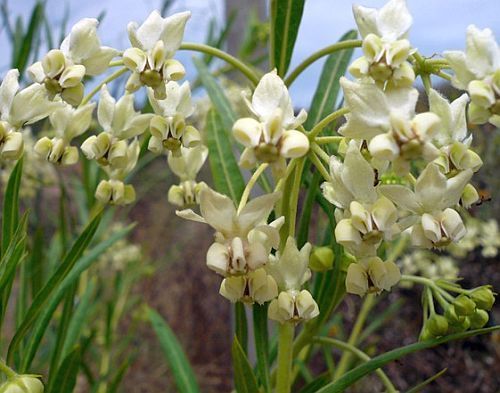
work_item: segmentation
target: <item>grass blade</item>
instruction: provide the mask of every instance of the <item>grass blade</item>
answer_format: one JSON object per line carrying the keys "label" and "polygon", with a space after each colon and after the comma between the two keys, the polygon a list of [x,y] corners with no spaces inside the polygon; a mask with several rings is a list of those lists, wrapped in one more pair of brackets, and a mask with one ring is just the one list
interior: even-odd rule
{"label": "grass blade", "polygon": [[2,227],[2,240],[1,255],[3,255],[8,247],[9,247],[10,241],[18,223],[19,211],[19,192],[21,181],[23,165],[23,157],[17,163],[9,177],[4,196]]}
{"label": "grass blade", "polygon": [[259,391],[256,379],[251,366],[245,353],[238,340],[235,335],[232,346],[231,350],[233,362],[234,372],[235,387],[237,393],[258,393]]}
{"label": "grass blade", "polygon": [[416,393],[421,392],[423,388],[440,377],[449,369],[445,368],[440,371],[427,379],[405,392],[408,393]]}
{"label": "grass blade", "polygon": [[270,393],[271,389],[269,371],[270,368],[269,363],[269,347],[268,324],[267,310],[268,306],[267,304],[262,305],[254,304],[253,307],[254,335],[255,345],[257,360],[257,366],[259,375],[259,379],[265,393]]}
{"label": "grass blade", "polygon": [[191,393],[200,391],[196,381],[195,375],[183,350],[174,333],[161,316],[157,312],[152,309],[148,309],[148,313],[149,319],[157,336],[166,359],[173,375],[177,388],[180,393]]}
{"label": "grass blade", "polygon": [[76,381],[81,360],[81,350],[79,346],[70,353],[64,359],[59,367],[56,375],[54,381],[53,387],[48,391],[51,393],[64,393],[73,392],[76,384]]}

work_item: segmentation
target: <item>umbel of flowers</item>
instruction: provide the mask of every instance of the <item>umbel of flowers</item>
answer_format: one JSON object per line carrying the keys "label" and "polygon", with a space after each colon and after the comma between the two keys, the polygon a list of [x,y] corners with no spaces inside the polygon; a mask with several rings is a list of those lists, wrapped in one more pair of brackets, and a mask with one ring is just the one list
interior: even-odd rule
{"label": "umbel of flowers", "polygon": [[[9,70],[0,86],[0,160],[17,160],[23,155],[23,127],[48,118],[48,126],[33,148],[38,156],[56,165],[74,165],[81,159],[72,141],[88,133],[80,147],[86,159],[95,161],[105,175],[94,194],[100,204],[128,205],[136,199],[135,190],[128,180],[136,167],[145,139],[150,152],[167,156],[168,166],[180,181],[169,189],[167,201],[184,209],[177,212],[180,217],[208,225],[215,231],[213,242],[206,252],[206,266],[222,277],[219,293],[231,302],[268,304],[268,317],[286,328],[315,318],[322,312],[307,285],[312,276],[309,266],[327,271],[341,259],[347,261],[345,291],[361,296],[391,290],[402,279],[425,284],[422,339],[484,326],[495,298],[489,285],[466,290],[453,281],[401,275],[396,256],[388,257],[384,249],[407,237],[414,248],[439,249],[460,241],[467,233],[462,215],[480,196],[470,181],[483,162],[471,148],[472,136],[467,129],[467,113],[469,122],[500,124],[500,50],[490,30],[468,29],[466,52],[445,52],[446,63],[454,72],[451,83],[467,92],[451,103],[431,87],[428,72],[439,64],[423,58],[407,39],[412,20],[404,0],[391,0],[379,10],[354,6],[354,17],[362,38],[363,55],[348,68],[354,79],[340,78],[344,101],[343,107],[306,131],[304,127],[307,114],[303,109],[296,115],[286,83],[275,69],[256,77],[252,98],[244,97],[251,115],[234,121],[231,136],[244,147],[239,159],[240,167],[253,171],[239,202],[196,179],[209,154],[199,130],[187,123],[194,110],[189,82],[178,82],[186,75],[183,65],[173,57],[180,48],[189,11],[163,18],[155,10],[142,25],[132,22],[127,26],[131,47],[122,52],[102,45],[97,35],[97,19],[84,19],[76,24],[58,49],[52,49],[27,71],[34,83],[20,89],[18,70]],[[301,182],[307,158],[324,179],[320,189],[336,219],[332,234],[345,257],[334,262],[327,249],[316,253],[307,241],[298,248],[295,231]],[[1,388],[12,392],[15,385],[29,392],[42,392],[38,378],[22,376]],[[413,86],[417,74],[423,78],[430,110],[417,114],[418,90]],[[258,179],[269,167],[274,181],[263,195],[249,198]],[[85,77],[98,76],[115,66],[123,66],[85,96]],[[135,108],[134,93],[144,86],[154,113],[142,113]],[[106,84],[124,74],[129,74],[125,89],[114,98]],[[345,114],[345,122],[335,135],[320,135],[327,124]],[[91,125],[96,108],[97,126]],[[332,149],[322,149],[325,144],[337,145]],[[90,102],[98,92],[98,104]]]}

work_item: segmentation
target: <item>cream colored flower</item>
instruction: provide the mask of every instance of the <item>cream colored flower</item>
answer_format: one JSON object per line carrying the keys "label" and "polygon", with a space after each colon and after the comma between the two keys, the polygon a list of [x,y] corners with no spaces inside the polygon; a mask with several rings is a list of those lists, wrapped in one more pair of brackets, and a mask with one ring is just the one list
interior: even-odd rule
{"label": "cream colored flower", "polygon": [[201,143],[201,137],[198,131],[192,125],[186,125],[186,119],[194,113],[194,107],[191,101],[191,94],[189,82],[185,82],[180,86],[174,81],[167,83],[166,88],[167,95],[165,100],[157,100],[154,95],[151,89],[148,89],[149,100],[156,115],[151,120],[150,127],[151,137],[148,145],[148,149],[153,152],[158,154],[166,151],[170,151],[175,155],[179,156],[181,146],[188,147],[195,147]]}
{"label": "cream colored flower", "polygon": [[255,302],[262,304],[271,300],[278,296],[278,287],[273,277],[267,273],[264,268],[260,268],[243,276],[233,276],[224,278],[220,287],[220,294],[232,302],[240,301],[251,304]]}
{"label": "cream colored flower", "polygon": [[379,257],[375,257],[364,258],[358,261],[349,265],[346,278],[346,292],[356,294],[362,297],[367,293],[375,293],[379,294],[384,290],[389,291],[391,287],[398,283],[401,277],[399,269],[395,263],[390,261],[386,262],[382,261]]}
{"label": "cream colored flower", "polygon": [[264,266],[268,261],[269,255],[272,248],[277,248],[279,244],[279,228],[283,223],[282,217],[267,225],[266,221],[279,197],[277,193],[260,196],[252,200],[238,213],[231,199],[206,187],[200,191],[200,208],[201,216],[190,210],[176,211],[180,217],[207,224],[216,230],[215,241],[207,252],[207,267],[224,276],[243,275]]}
{"label": "cream colored flower", "polygon": [[274,256],[270,256],[270,260],[266,269],[275,279],[280,291],[277,299],[272,300],[269,306],[268,314],[270,319],[275,320],[281,323],[290,322],[296,322],[313,319],[319,314],[319,307],[308,290],[301,290],[304,283],[310,279],[311,273],[308,267],[311,250],[311,246],[308,242],[299,251],[294,238],[289,236],[282,254],[278,253]]}
{"label": "cream colored flower", "polygon": [[185,73],[183,65],[173,58],[182,41],[186,23],[190,16],[191,12],[183,12],[174,14],[166,18],[162,18],[158,11],[153,11],[140,27],[135,21],[128,24],[129,37],[132,47],[126,50],[123,55],[124,64],[133,72],[126,85],[127,91],[134,92],[142,86],[148,86],[153,89],[155,98],[160,99],[166,99],[165,84],[169,81],[175,81],[184,77]]}
{"label": "cream colored flower", "polygon": [[291,100],[287,89],[281,78],[276,73],[276,69],[262,77],[253,94],[251,103],[247,102],[249,109],[258,120],[251,118],[242,118],[236,121],[233,127],[233,135],[238,142],[246,147],[239,162],[241,166],[249,169],[255,166],[258,161],[270,163],[278,169],[283,163],[286,158],[303,157],[309,151],[309,142],[305,134],[296,129],[306,120],[307,113],[303,110],[295,117]]}

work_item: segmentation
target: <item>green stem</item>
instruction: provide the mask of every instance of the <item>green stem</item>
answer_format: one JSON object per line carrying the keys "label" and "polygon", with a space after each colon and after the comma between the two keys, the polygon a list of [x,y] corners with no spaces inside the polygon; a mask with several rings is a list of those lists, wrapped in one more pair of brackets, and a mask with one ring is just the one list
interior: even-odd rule
{"label": "green stem", "polygon": [[100,83],[84,97],[80,105],[81,106],[85,105],[87,103],[91,100],[93,96],[99,92],[103,85],[104,85],[116,79],[128,71],[128,68],[124,67],[118,70],[106,78]]}
{"label": "green stem", "polygon": [[262,174],[269,165],[268,163],[262,163],[253,174],[251,178],[249,180],[244,190],[241,198],[240,201],[237,212],[239,214],[246,204],[250,195],[250,193],[261,174]]}
{"label": "green stem", "polygon": [[208,54],[221,59],[225,61],[230,64],[237,69],[243,74],[251,81],[253,85],[257,85],[260,79],[253,70],[244,63],[236,58],[227,53],[223,51],[208,45],[195,43],[186,42],[181,44],[179,50],[188,50],[200,52]]}
{"label": "green stem", "polygon": [[442,71],[435,71],[434,74],[448,81],[450,81],[452,80],[452,76],[447,73],[446,73]]}
{"label": "green stem", "polygon": [[429,66],[425,63],[428,63],[428,60],[424,59],[417,51],[413,55],[415,60],[418,64],[419,72],[421,78],[427,95],[432,87],[430,77],[430,71],[428,71]]}
{"label": "green stem", "polygon": [[317,156],[325,161],[325,163],[329,164],[330,160],[330,156],[317,145],[318,144],[313,143],[311,146],[311,147],[313,151]]}
{"label": "green stem", "polygon": [[287,218],[289,223],[289,237],[295,237],[296,220],[296,216],[298,208],[298,201],[301,183],[302,174],[305,162],[305,158],[300,158],[296,167],[292,187]]}
{"label": "green stem", "polygon": [[274,57],[275,49],[275,23],[276,19],[277,9],[278,0],[270,0],[269,5],[270,25],[269,40],[270,44],[269,49],[269,61],[270,69],[274,69],[276,66]]}
{"label": "green stem", "polygon": [[8,366],[4,360],[0,358],[0,372],[4,373],[8,379],[12,379],[16,377],[17,377],[17,373],[12,369]]}
{"label": "green stem", "polygon": [[[347,343],[352,346],[355,346],[358,338],[362,330],[363,326],[374,303],[375,297],[373,294],[368,294],[365,298],[359,314]],[[344,352],[341,358],[337,368],[334,375],[334,380],[338,379],[346,372],[352,357],[352,354],[349,352]]]}
{"label": "green stem", "polygon": [[297,159],[292,159],[288,164],[286,171],[283,177],[281,177],[277,183],[275,188],[275,192],[280,191],[283,187],[287,179],[290,175],[294,169],[298,161]]}
{"label": "green stem", "polygon": [[337,144],[341,142],[344,138],[345,137],[339,136],[325,136],[323,137],[316,137],[314,140],[315,143],[319,145],[328,144]]}
{"label": "green stem", "polygon": [[123,66],[124,65],[124,61],[121,59],[122,60],[111,61],[108,66],[109,67]]}
{"label": "green stem", "polygon": [[317,123],[313,128],[309,134],[307,135],[311,142],[314,139],[325,127],[338,118],[350,112],[348,108],[342,108],[328,115]]}
{"label": "green stem", "polygon": [[[355,356],[359,358],[361,361],[366,362],[371,360],[371,357],[364,352],[354,346],[339,340],[331,338],[323,337],[315,337],[314,341],[321,344],[327,344],[339,349],[350,352]],[[390,393],[397,393],[397,390],[383,370],[379,368],[375,371],[386,388],[386,391]]]}
{"label": "green stem", "polygon": [[328,172],[318,157],[315,152],[311,152],[311,154],[309,154],[309,158],[313,164],[318,170],[326,181],[331,181],[331,178]]}
{"label": "green stem", "polygon": [[297,66],[288,76],[285,80],[285,85],[290,86],[295,80],[306,68],[317,60],[323,57],[340,50],[353,48],[362,46],[362,40],[345,40],[326,47],[314,53]]}
{"label": "green stem", "polygon": [[291,380],[292,358],[292,353],[294,333],[295,328],[293,322],[285,322],[279,326],[278,352],[277,367],[277,372],[276,393],[289,393],[291,390]]}

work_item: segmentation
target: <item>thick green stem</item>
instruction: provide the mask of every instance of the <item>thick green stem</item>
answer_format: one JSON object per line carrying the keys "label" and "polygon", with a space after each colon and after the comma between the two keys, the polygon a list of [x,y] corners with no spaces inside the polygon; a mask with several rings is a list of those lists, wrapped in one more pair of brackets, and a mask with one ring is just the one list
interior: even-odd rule
{"label": "thick green stem", "polygon": [[238,208],[238,214],[240,213],[243,208],[246,204],[250,195],[252,189],[260,176],[265,170],[269,165],[268,163],[262,163],[254,173],[248,182],[243,192]]}
{"label": "thick green stem", "polygon": [[328,115],[317,123],[313,128],[309,134],[307,135],[310,141],[313,141],[314,139],[325,127],[338,118],[350,112],[348,108],[342,108]]}
{"label": "thick green stem", "polygon": [[277,371],[276,393],[289,393],[291,390],[291,379],[293,344],[294,332],[295,328],[293,322],[285,322],[279,326],[278,356]]}
{"label": "thick green stem", "polygon": [[84,97],[80,105],[81,106],[85,105],[87,103],[91,100],[93,96],[99,92],[103,85],[104,85],[116,79],[128,71],[128,68],[124,67],[123,67],[112,74],[106,78],[100,83]]}
{"label": "thick green stem", "polygon": [[332,179],[331,178],[328,172],[314,151],[310,153],[309,157],[314,166],[316,167],[326,181],[330,181]]}
{"label": "thick green stem", "polygon": [[344,138],[345,137],[339,136],[325,136],[323,137],[316,137],[314,140],[315,143],[319,145],[328,144],[337,144],[341,142]]}
{"label": "thick green stem", "polygon": [[205,53],[221,59],[225,61],[230,64],[237,69],[243,74],[251,81],[253,85],[257,85],[260,79],[258,75],[248,66],[236,58],[221,50],[208,45],[201,44],[195,43],[186,42],[181,44],[179,50],[188,50]]}
{"label": "thick green stem", "polygon": [[[354,346],[339,340],[331,338],[323,337],[315,337],[314,340],[315,342],[323,344],[327,344],[339,349],[350,352],[364,362],[370,361],[372,359],[367,354]],[[388,377],[382,369],[374,370],[386,388],[387,392],[392,393],[397,393],[397,390],[392,383]]]}
{"label": "thick green stem", "polygon": [[340,50],[353,48],[362,46],[362,40],[345,40],[326,47],[314,53],[307,58],[292,71],[285,80],[285,85],[290,86],[301,73],[310,65],[322,57],[330,54]]}
{"label": "thick green stem", "polygon": [[[359,314],[356,321],[350,336],[348,340],[348,344],[352,346],[356,345],[358,338],[361,332],[367,317],[374,303],[375,297],[373,294],[368,294],[365,298]],[[344,352],[339,363],[334,375],[334,380],[339,378],[346,372],[352,357],[352,353],[348,352]]]}

